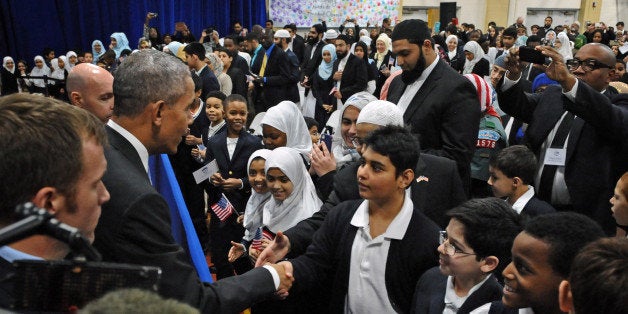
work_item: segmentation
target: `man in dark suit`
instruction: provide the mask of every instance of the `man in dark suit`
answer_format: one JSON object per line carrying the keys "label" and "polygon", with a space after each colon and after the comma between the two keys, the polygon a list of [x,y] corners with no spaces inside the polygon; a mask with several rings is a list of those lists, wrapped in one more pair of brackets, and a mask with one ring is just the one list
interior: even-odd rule
{"label": "man in dark suit", "polygon": [[285,53],[288,60],[290,77],[289,84],[286,85],[286,91],[288,98],[283,100],[289,100],[298,104],[300,99],[297,83],[299,82],[300,74],[300,64],[299,60],[297,56],[290,48],[290,44],[292,43],[292,39],[289,32],[285,30],[279,30],[274,33],[274,42],[276,46],[282,49]]}
{"label": "man in dark suit", "polygon": [[358,92],[364,91],[367,86],[367,66],[363,59],[357,57],[349,52],[352,41],[350,37],[347,35],[342,34],[337,37],[335,42],[337,58],[333,66],[333,78],[335,82],[335,88],[334,97],[340,101],[337,108],[340,108],[349,97]]}
{"label": "man in dark suit", "polygon": [[[447,225],[448,219],[445,215],[446,211],[462,203],[466,199],[454,161],[445,158],[421,153],[414,169],[415,178],[410,185],[410,196],[415,207],[420,210],[429,218],[442,228]],[[290,256],[297,256],[303,254],[312,240],[313,234],[320,228],[327,216],[335,206],[345,201],[359,199],[358,180],[356,176],[360,163],[355,161],[338,170],[334,178],[334,189],[319,211],[310,218],[303,221],[276,238],[277,240],[260,255],[257,265],[262,265],[262,260],[275,261],[281,259],[290,251]],[[392,102],[378,101],[366,105],[361,111],[357,121],[355,142],[359,153],[362,153],[362,140],[375,130],[387,125],[403,126],[403,118],[399,109]],[[313,162],[319,162],[319,154],[313,154]]]}
{"label": "man in dark suit", "polygon": [[284,100],[288,99],[289,93],[289,85],[292,84],[289,61],[284,51],[279,47],[273,43],[265,50],[260,43],[259,35],[255,33],[250,33],[247,37],[247,43],[249,46],[249,51],[253,53],[253,58],[251,62],[251,72],[257,75],[255,79],[252,83],[254,86],[253,100],[256,113],[262,112]]}
{"label": "man in dark suit", "polygon": [[465,191],[468,193],[470,184],[470,164],[475,149],[481,113],[476,90],[469,81],[457,73],[447,64],[439,59],[434,49],[426,23],[420,20],[405,20],[397,25],[392,35],[393,52],[397,55],[397,63],[402,67],[403,73],[392,80],[388,93],[387,100],[397,104],[404,113],[405,124],[411,126],[413,132],[419,136],[422,147],[422,152],[449,158],[456,161]]}
{"label": "man in dark suit", "polygon": [[233,57],[231,67],[240,69],[245,75],[249,74],[250,65],[247,62],[243,57],[239,55],[238,50],[240,44],[240,40],[242,37],[232,35],[228,35],[230,36],[225,37],[223,41],[224,48],[231,52]]}
{"label": "man in dark suit", "polygon": [[559,82],[561,86],[550,86],[541,94],[525,94],[518,82],[522,67],[518,60],[518,49],[512,49],[506,63],[508,72],[497,90],[500,104],[505,112],[529,124],[524,141],[539,158],[535,183],[539,197],[559,210],[571,210],[587,215],[597,221],[608,234],[614,234],[615,228],[607,197],[612,194],[614,184],[622,173],[628,170],[627,159],[628,110],[612,103],[607,96],[611,93],[608,85],[614,73],[614,55],[611,49],[602,44],[587,44],[580,49],[573,60],[566,64],[560,54],[548,47],[536,47],[547,57],[551,57],[553,61],[545,70],[549,78]]}
{"label": "man in dark suit", "polygon": [[292,23],[284,26],[284,29],[290,33],[291,39],[290,48],[294,53],[298,59],[299,65],[303,62],[304,56],[305,42],[304,38],[297,33],[297,29],[296,24]]}
{"label": "man in dark suit", "polygon": [[[61,222],[78,229],[90,242],[94,240],[94,232],[101,210],[101,205],[109,200],[109,193],[100,179],[108,166],[102,151],[107,139],[101,122],[93,115],[84,110],[50,98],[26,94],[16,94],[0,98],[0,146],[2,150],[0,157],[0,174],[5,181],[0,187],[0,227],[4,228],[24,218],[15,214],[15,207],[26,202],[31,202],[36,206],[46,210]],[[62,260],[72,251],[66,243],[44,234],[38,234],[23,238],[0,248],[0,308],[10,309],[14,302],[13,275],[15,271],[12,264],[14,260]]]}
{"label": "man in dark suit", "polygon": [[192,80],[186,66],[172,57],[157,51],[141,51],[129,56],[118,69],[114,81],[115,106],[113,115],[106,127],[111,147],[105,150],[108,166],[103,181],[111,194],[111,200],[103,210],[95,235],[101,238],[93,244],[102,253],[104,261],[156,266],[162,268],[162,279],[159,293],[163,296],[183,301],[200,309],[204,312],[228,313],[239,312],[277,290],[280,286],[274,277],[278,274],[282,287],[288,287],[290,281],[279,267],[253,270],[239,277],[225,279],[213,285],[201,283],[184,249],[174,241],[171,229],[170,211],[164,198],[152,187],[147,171],[149,154],[175,153],[191,119],[189,108],[194,96]]}
{"label": "man in dark suit", "polygon": [[311,85],[311,79],[313,74],[318,68],[322,60],[322,49],[325,44],[323,37],[325,31],[322,24],[315,24],[310,29],[304,51],[301,67],[302,71],[301,76],[301,81],[303,86],[308,87]]}
{"label": "man in dark suit", "polygon": [[215,75],[205,62],[205,49],[203,45],[199,43],[189,43],[184,49],[187,64],[193,72],[201,78],[202,82],[201,100],[205,101],[209,92],[216,90],[220,90],[220,85]]}

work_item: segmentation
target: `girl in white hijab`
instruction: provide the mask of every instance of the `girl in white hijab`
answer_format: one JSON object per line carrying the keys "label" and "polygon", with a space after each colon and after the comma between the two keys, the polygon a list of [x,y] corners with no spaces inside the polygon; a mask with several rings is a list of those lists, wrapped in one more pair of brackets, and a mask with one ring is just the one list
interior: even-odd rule
{"label": "girl in white hijab", "polygon": [[0,72],[0,95],[6,95],[18,92],[18,87],[17,78],[19,75],[19,71],[17,75],[15,74],[16,66],[14,61],[12,57],[6,55],[3,59],[2,69],[1,67]]}
{"label": "girl in white hijab", "polygon": [[284,231],[292,227],[302,220],[312,216],[313,213],[319,210],[322,204],[321,200],[317,196],[315,187],[298,151],[288,147],[280,147],[273,150],[266,160],[265,169],[268,186],[273,197],[264,205],[262,219],[262,224],[272,232],[276,234],[279,231]]}
{"label": "girl in white hijab", "polygon": [[[51,78],[53,78],[61,80],[65,79],[65,60],[61,59],[61,57],[59,58],[55,58],[51,60],[52,71],[50,75]],[[51,81],[51,84],[55,85],[56,81],[55,81]]]}
{"label": "girl in white hijab", "polygon": [[554,46],[563,57],[564,61],[570,60],[573,59],[573,55],[569,39],[566,33],[564,32],[559,32],[554,42]]}
{"label": "girl in white hijab", "polygon": [[[296,150],[309,161],[309,154],[312,149],[312,141],[305,121],[301,112],[293,101],[283,101],[278,104],[268,109],[261,122],[264,138],[264,143],[266,148],[273,149],[284,146],[292,148]],[[279,138],[275,139],[269,136],[270,133],[279,133]]]}
{"label": "girl in white hijab", "polygon": [[78,58],[77,54],[73,51],[68,51],[65,57],[67,58],[66,63],[66,69],[69,71],[75,66],[78,60]]}
{"label": "girl in white hijab", "polygon": [[475,65],[484,58],[484,53],[482,48],[477,42],[473,41],[468,41],[464,46],[463,50],[473,54],[473,58],[470,60],[467,58],[465,62],[462,74],[471,74]]}
{"label": "girl in white hijab", "polygon": [[265,204],[269,201],[271,197],[265,177],[265,162],[273,151],[266,149],[261,149],[254,152],[250,157],[247,165],[249,180],[251,187],[251,195],[246,205],[243,221],[245,232],[241,243],[236,243],[232,242],[232,247],[229,253],[229,261],[233,262],[238,258],[242,256],[245,251],[245,247],[249,246],[255,235],[258,228],[262,226],[262,214]]}
{"label": "girl in white hijab", "polygon": [[354,146],[353,139],[356,135],[355,124],[360,111],[370,102],[377,100],[377,98],[368,92],[360,92],[349,97],[341,109],[340,113],[339,130],[334,130],[334,140],[332,146],[332,151],[337,163],[337,167],[339,167],[343,164],[350,161],[359,159],[359,155]]}
{"label": "girl in white hijab", "polygon": [[[35,65],[29,75],[38,77],[43,76],[50,76],[51,73],[49,67],[45,63],[43,57],[38,55],[34,59]],[[45,93],[46,85],[43,78],[32,78],[27,81],[27,85],[34,85],[34,93]]]}

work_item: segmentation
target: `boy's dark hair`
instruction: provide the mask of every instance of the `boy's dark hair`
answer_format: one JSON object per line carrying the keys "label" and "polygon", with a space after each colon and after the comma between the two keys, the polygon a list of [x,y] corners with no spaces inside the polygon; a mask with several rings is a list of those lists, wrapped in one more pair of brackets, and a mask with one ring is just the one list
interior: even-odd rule
{"label": "boy's dark hair", "polygon": [[516,28],[511,26],[505,29],[504,30],[502,34],[502,38],[505,36],[509,36],[515,38],[517,38],[517,30]]}
{"label": "boy's dark hair", "polygon": [[308,130],[313,126],[316,126],[317,130],[319,130],[319,124],[314,118],[308,117],[304,117]]}
{"label": "boy's dark hair", "polygon": [[550,246],[548,260],[553,270],[563,278],[568,278],[572,262],[581,249],[589,243],[606,236],[599,225],[589,217],[573,212],[558,212],[556,213],[547,214],[537,216],[528,221],[524,228],[524,232],[546,243]]}
{"label": "boy's dark hair", "polygon": [[184,52],[189,55],[196,55],[199,59],[200,60],[204,60],[206,51],[204,46],[203,45],[203,44],[196,42],[192,42],[194,43],[190,43],[184,47]]}
{"label": "boy's dark hair", "polygon": [[223,100],[223,108],[226,113],[228,106],[231,102],[243,102],[246,106],[247,102],[247,99],[242,96],[238,94],[232,94],[228,96]]}
{"label": "boy's dark hair", "polygon": [[48,55],[49,54],[55,50],[49,47],[44,47],[42,53],[42,57],[43,55],[45,59]]}
{"label": "boy's dark hair", "polygon": [[620,26],[624,26],[624,22],[620,21],[616,23],[616,27]]}
{"label": "boy's dark hair", "polygon": [[511,249],[513,241],[523,228],[521,217],[503,200],[496,198],[484,198],[482,199],[472,199],[448,211],[446,215],[450,218],[454,218],[464,225],[464,239],[475,252],[477,261],[489,256],[496,256],[499,260],[499,265],[491,272],[499,278],[503,270],[510,262],[511,258]]}
{"label": "boy's dark hair", "polygon": [[213,90],[215,91],[210,91],[207,95],[206,99],[211,98],[217,98],[224,102],[227,97],[224,93],[218,90]]}
{"label": "boy's dark hair", "polygon": [[526,41],[526,46],[530,46],[531,43],[535,42],[539,43],[541,42],[541,38],[537,35],[530,35]]}
{"label": "boy's dark hair", "polygon": [[265,21],[267,22],[265,23],[270,23],[271,25],[275,25],[274,24],[273,20],[269,19]]}
{"label": "boy's dark hair", "polygon": [[523,145],[515,145],[503,149],[497,154],[491,156],[489,162],[490,166],[499,170],[509,178],[518,177],[522,179],[523,183],[527,185],[533,182],[537,167],[537,160],[534,154],[530,149]]}
{"label": "boy's dark hair", "polygon": [[296,24],[292,23],[286,25],[285,24],[284,29],[290,29],[294,32],[295,32],[296,34],[297,30]]}
{"label": "boy's dark hair", "polygon": [[616,314],[625,313],[628,300],[628,258],[628,240],[621,238],[603,238],[587,245],[574,259],[569,280],[573,301],[573,310],[578,314],[612,313]]}
{"label": "boy's dark hair", "polygon": [[530,29],[535,29],[533,28],[540,29],[540,26],[536,24],[535,24],[531,26]]}
{"label": "boy's dark hair", "polygon": [[[230,57],[233,59],[235,59],[238,53],[236,52],[238,51],[232,51],[223,47],[217,47],[213,49],[215,50],[214,51],[224,52],[225,53]],[[233,43],[237,45],[235,41]]]}
{"label": "boy's dark hair", "polygon": [[408,130],[403,127],[389,125],[373,131],[365,140],[364,143],[366,148],[370,148],[377,153],[388,157],[395,168],[395,174],[398,176],[407,169],[414,169],[419,159],[420,148],[419,143],[415,136]]}
{"label": "boy's dark hair", "polygon": [[194,91],[196,92],[202,89],[202,80],[196,73],[192,72],[192,79],[194,83]]}
{"label": "boy's dark hair", "polygon": [[130,55],[131,55],[132,51],[129,49],[125,49],[121,51],[120,56],[122,57],[126,57]]}

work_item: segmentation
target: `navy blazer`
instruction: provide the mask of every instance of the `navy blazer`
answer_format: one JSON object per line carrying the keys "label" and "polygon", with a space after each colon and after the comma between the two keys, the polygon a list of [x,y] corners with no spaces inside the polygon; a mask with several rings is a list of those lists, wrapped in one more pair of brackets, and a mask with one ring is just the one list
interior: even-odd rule
{"label": "navy blazer", "polygon": [[552,213],[557,211],[550,204],[542,200],[535,195],[527,202],[520,214],[525,215],[529,217],[534,217],[543,214],[547,214]]}
{"label": "navy blazer", "polygon": [[207,66],[198,74],[202,81],[202,89],[201,98],[204,102],[207,98],[207,95],[212,91],[220,91],[220,85],[215,75],[211,69]]}
{"label": "navy blazer", "polygon": [[[340,81],[340,92],[342,96],[341,102],[344,104],[349,97],[358,92],[366,90],[368,75],[366,62],[362,59],[357,58],[354,54],[350,54],[343,70],[342,77]],[[339,58],[334,62],[332,74],[338,71],[340,60]]]}
{"label": "navy blazer", "polygon": [[[206,162],[209,162],[215,159],[218,165],[220,173],[224,179],[231,178],[237,178],[242,180],[243,184],[243,189],[224,193],[238,212],[242,213],[246,207],[246,203],[250,194],[250,184],[248,180],[248,172],[247,165],[250,155],[257,150],[264,147],[259,137],[252,135],[243,129],[240,134],[232,158],[229,158],[227,146],[227,131],[222,131],[211,137],[207,143]],[[222,191],[209,184],[208,196],[211,204],[215,203],[220,197]]]}
{"label": "navy blazer", "polygon": [[[292,289],[296,292],[322,287],[322,291],[330,291],[329,304],[329,313],[343,313],[349,282],[351,250],[358,228],[350,224],[351,219],[363,200],[354,200],[339,204],[329,215],[321,228],[314,236],[313,240],[306,253],[291,261],[293,265],[295,282]],[[408,313],[411,307],[413,290],[421,275],[436,264],[437,259],[438,233],[439,227],[419,211],[415,209],[404,237],[400,240],[391,240],[386,263],[385,275],[386,289],[391,306],[399,313]],[[325,286],[331,282],[330,288]]]}
{"label": "navy blazer", "polygon": [[[412,307],[412,313],[423,314],[442,314],[445,307],[444,298],[445,298],[448,276],[442,274],[438,266],[424,273],[417,284]],[[478,289],[468,296],[466,300],[456,313],[461,314],[465,314],[489,302],[500,300],[502,296],[502,287],[493,275],[489,277]]]}

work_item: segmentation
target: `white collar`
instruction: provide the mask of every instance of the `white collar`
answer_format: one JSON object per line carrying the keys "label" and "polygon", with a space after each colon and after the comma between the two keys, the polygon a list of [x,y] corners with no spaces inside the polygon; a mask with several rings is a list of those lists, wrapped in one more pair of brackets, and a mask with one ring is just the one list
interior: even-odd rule
{"label": "white collar", "polygon": [[[402,240],[406,232],[413,214],[414,208],[412,201],[408,195],[404,192],[404,201],[400,211],[389,225],[386,231],[382,234],[385,238]],[[360,205],[354,214],[350,223],[354,226],[361,228],[367,227],[369,224],[369,200],[364,200]]]}
{"label": "white collar", "polygon": [[535,194],[534,186],[528,185],[528,190],[516,200],[512,206],[513,209],[520,215],[522,211],[525,206]]}
{"label": "white collar", "polygon": [[148,159],[149,155],[147,149],[140,140],[131,133],[115,122],[111,119],[108,120],[107,125],[117,132],[122,136],[128,141],[129,141],[139,155],[145,170],[148,174]]}
{"label": "white collar", "polygon": [[195,74],[199,75],[200,77],[200,73],[207,67],[206,63],[201,69],[197,71],[195,69]]}

